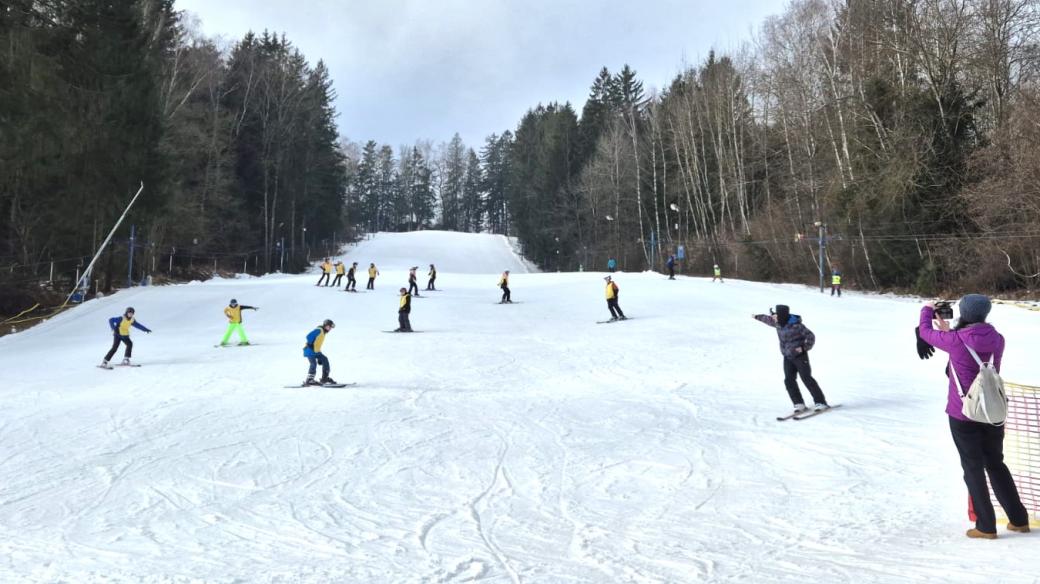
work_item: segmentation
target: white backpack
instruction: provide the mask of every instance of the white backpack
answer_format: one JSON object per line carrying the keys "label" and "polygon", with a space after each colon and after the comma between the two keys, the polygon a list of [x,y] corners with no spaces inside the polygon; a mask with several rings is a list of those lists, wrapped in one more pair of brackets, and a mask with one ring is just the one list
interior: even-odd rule
{"label": "white backpack", "polygon": [[962,399],[962,414],[969,419],[977,422],[1000,426],[1004,424],[1006,419],[1008,402],[1002,379],[993,366],[994,355],[987,364],[982,362],[977,353],[965,343],[964,345],[981,369],[966,393],[964,392],[951,361],[950,370]]}

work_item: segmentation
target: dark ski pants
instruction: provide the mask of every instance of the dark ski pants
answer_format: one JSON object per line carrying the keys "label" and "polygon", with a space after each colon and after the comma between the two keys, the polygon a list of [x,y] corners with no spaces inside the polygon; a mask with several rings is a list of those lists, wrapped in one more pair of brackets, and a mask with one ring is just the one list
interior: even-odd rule
{"label": "dark ski pants", "polygon": [[988,533],[996,533],[996,519],[986,480],[987,474],[994,494],[1012,524],[1019,526],[1029,524],[1028,512],[1021,501],[1016,486],[1009,470],[1003,461],[1004,428],[972,421],[963,421],[950,416],[949,420],[952,436],[960,457],[964,481],[968,489],[976,516],[976,529]]}
{"label": "dark ski pants", "polygon": [[669,274],[669,279],[675,280],[675,275],[674,266],[668,266]]}
{"label": "dark ski pants", "polygon": [[316,353],[306,357],[309,361],[308,379],[313,379],[315,375],[318,363],[322,366],[322,379],[328,378],[330,370],[330,365],[328,359],[321,353]]}
{"label": "dark ski pants", "polygon": [[511,302],[511,294],[510,289],[506,286],[502,286],[503,293],[502,298],[500,302],[504,303],[505,302]]}
{"label": "dark ski pants", "polygon": [[324,281],[326,286],[329,285],[330,274],[328,273],[323,273],[318,282],[316,285],[321,286],[323,281]]}
{"label": "dark ski pants", "polygon": [[343,275],[338,273],[332,283],[333,288],[334,287],[338,287],[342,279]]}
{"label": "dark ski pants", "polygon": [[347,290],[351,290],[356,291],[356,279],[353,277],[349,277],[348,280],[347,285],[345,289]]}
{"label": "dark ski pants", "polygon": [[838,297],[841,297],[841,289],[840,285],[832,285],[831,294],[831,296],[834,296],[836,292]]}
{"label": "dark ski pants", "polygon": [[375,279],[374,277],[370,277],[367,284],[366,289],[370,290],[374,290],[374,285]]}
{"label": "dark ski pants", "polygon": [[617,298],[607,299],[607,305],[613,319],[614,318],[624,318],[624,315],[619,306]]}
{"label": "dark ski pants", "polygon": [[784,383],[793,404],[804,404],[803,399],[796,380],[796,374],[801,377],[803,383],[810,392],[815,403],[827,403],[821,388],[811,374],[811,367],[808,356],[805,352],[793,358],[785,357],[783,362],[785,378]]}
{"label": "dark ski pants", "polygon": [[428,284],[426,289],[429,290],[435,290],[434,283],[436,278],[434,277],[429,279]]}
{"label": "dark ski pants", "polygon": [[128,360],[131,356],[133,344],[129,336],[114,335],[113,345],[106,355],[104,359],[105,362],[110,361],[116,352],[121,342],[126,344],[124,355]]}
{"label": "dark ski pants", "polygon": [[403,312],[399,312],[399,332],[412,332],[409,317],[409,313]]}
{"label": "dark ski pants", "polygon": [[410,281],[409,284],[409,288],[408,290],[409,294],[418,295],[419,295],[419,290],[415,281]]}

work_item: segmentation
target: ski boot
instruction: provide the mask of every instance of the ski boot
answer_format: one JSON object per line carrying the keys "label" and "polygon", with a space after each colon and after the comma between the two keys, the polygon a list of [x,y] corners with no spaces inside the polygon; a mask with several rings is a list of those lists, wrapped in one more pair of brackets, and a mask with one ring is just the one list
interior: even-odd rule
{"label": "ski boot", "polygon": [[312,377],[308,377],[303,384],[305,386],[319,386],[322,384],[321,383],[317,381]]}
{"label": "ski boot", "polygon": [[332,378],[330,377],[323,377],[320,382],[321,385],[334,385],[338,383]]}
{"label": "ski boot", "polygon": [[121,366],[130,366],[131,364],[130,359],[128,358],[124,358],[121,363]]}

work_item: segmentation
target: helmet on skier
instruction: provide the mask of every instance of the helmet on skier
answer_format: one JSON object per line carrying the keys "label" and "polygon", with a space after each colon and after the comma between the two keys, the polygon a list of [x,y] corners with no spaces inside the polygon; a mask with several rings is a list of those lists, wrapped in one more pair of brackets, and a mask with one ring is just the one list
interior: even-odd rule
{"label": "helmet on skier", "polygon": [[132,307],[127,307],[125,311],[124,310],[124,314],[133,314],[135,313],[135,309]]}
{"label": "helmet on skier", "polygon": [[334,322],[330,319],[325,319],[322,325],[322,327],[334,328],[335,326]]}
{"label": "helmet on skier", "polygon": [[238,305],[237,300],[233,298],[232,298],[229,303],[231,307],[234,307]]}

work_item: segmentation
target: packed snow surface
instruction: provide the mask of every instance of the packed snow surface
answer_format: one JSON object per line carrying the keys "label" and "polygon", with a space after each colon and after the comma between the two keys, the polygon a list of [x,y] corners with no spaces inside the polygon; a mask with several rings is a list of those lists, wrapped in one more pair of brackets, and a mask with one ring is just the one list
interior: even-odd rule
{"label": "packed snow surface", "polygon": [[[318,274],[213,280],[203,283],[135,289],[86,303],[30,330],[0,340],[0,582],[753,582],[1040,582],[1039,535],[1006,534],[996,541],[967,540],[966,493],[945,413],[944,354],[920,361],[912,339],[921,301],[850,293],[838,300],[807,287],[619,272],[620,306],[633,320],[606,325],[603,273],[535,273],[497,236],[425,232],[378,235],[344,251],[343,261],[359,263],[359,294],[314,286]],[[774,420],[789,410],[775,332],[750,318],[777,303],[787,303],[818,336],[811,354],[814,371],[830,401],[844,407],[802,422]],[[1007,338],[1004,378],[1024,383],[1040,383],[1040,314],[996,305],[990,319]],[[305,377],[304,336],[326,317],[338,324],[324,343],[335,379],[359,384],[345,389],[289,389]],[[133,331],[135,368],[96,369],[112,340],[106,321],[128,305],[154,334]],[[413,300],[413,335],[391,334],[407,267],[418,265],[422,289],[430,262],[439,268],[438,289]],[[222,311],[231,297],[262,310],[243,314],[253,347],[214,348],[226,328]],[[514,305],[499,305],[498,276],[511,269]],[[364,291],[369,261],[381,270],[374,291]]]}

